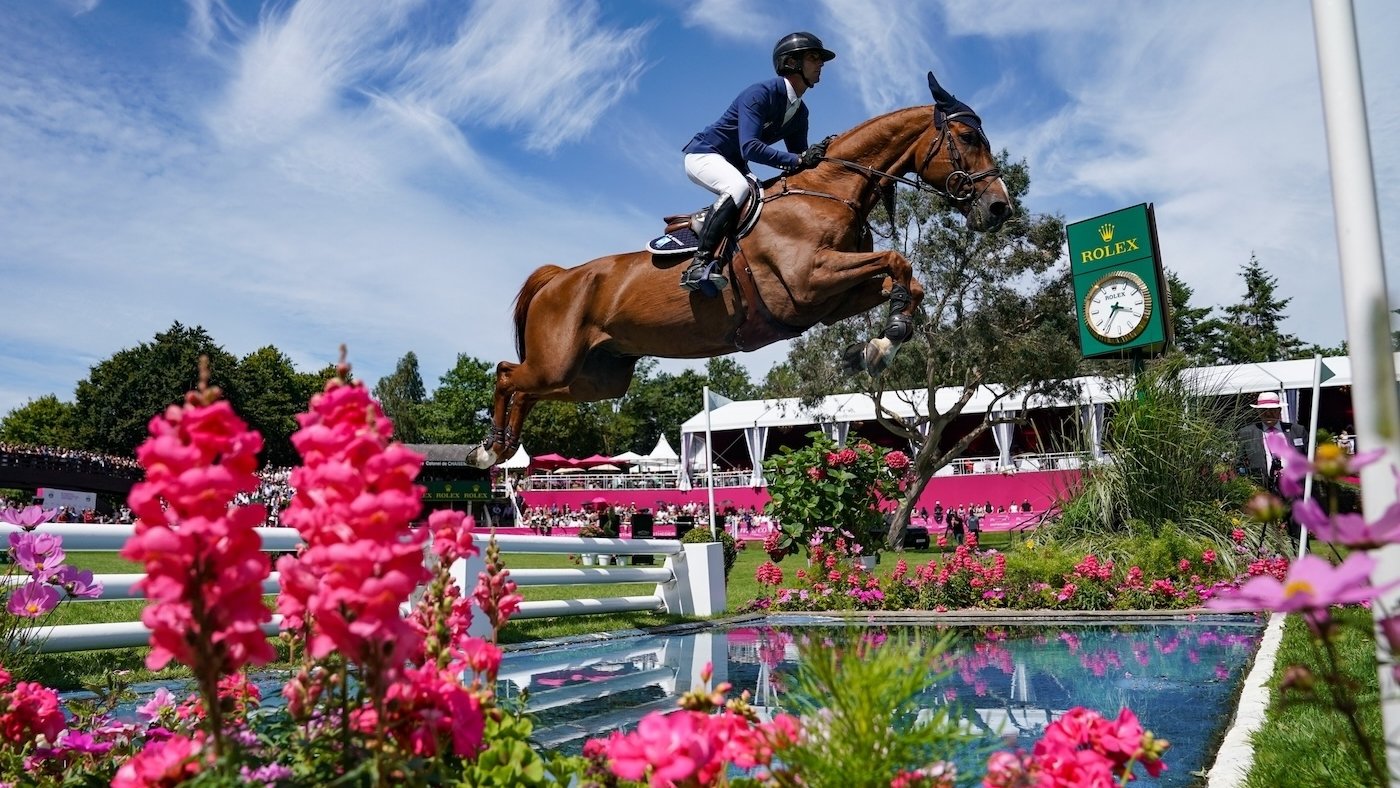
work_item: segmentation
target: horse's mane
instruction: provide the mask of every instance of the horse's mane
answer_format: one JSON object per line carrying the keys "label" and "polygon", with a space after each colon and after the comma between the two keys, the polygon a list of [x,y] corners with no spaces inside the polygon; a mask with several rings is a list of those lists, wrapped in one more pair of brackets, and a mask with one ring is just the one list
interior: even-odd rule
{"label": "horse's mane", "polygon": [[837,135],[828,149],[828,155],[833,157],[844,158],[850,154],[843,154],[842,150],[865,137],[870,131],[872,126],[883,126],[896,116],[913,112],[932,113],[932,105],[922,105],[899,109],[868,119]]}

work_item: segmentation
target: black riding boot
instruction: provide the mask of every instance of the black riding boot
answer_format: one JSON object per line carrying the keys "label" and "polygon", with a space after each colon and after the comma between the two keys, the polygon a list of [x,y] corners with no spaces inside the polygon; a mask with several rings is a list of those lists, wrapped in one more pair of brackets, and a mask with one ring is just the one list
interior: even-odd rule
{"label": "black riding boot", "polygon": [[714,264],[715,251],[723,238],[728,235],[738,215],[738,208],[730,197],[726,195],[716,202],[702,229],[693,261],[683,274],[680,285],[684,290],[693,291],[702,289],[702,284],[708,282],[717,291],[724,289],[728,283],[726,278],[718,272],[718,266]]}

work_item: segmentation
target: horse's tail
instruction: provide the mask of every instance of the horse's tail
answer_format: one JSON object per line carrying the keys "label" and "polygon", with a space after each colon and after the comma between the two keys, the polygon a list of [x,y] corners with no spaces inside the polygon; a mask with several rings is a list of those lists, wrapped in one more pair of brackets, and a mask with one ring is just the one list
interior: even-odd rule
{"label": "horse's tail", "polygon": [[521,361],[525,361],[525,328],[530,304],[534,297],[544,286],[565,269],[556,265],[545,265],[535,270],[527,279],[519,292],[515,301],[514,314],[517,353]]}

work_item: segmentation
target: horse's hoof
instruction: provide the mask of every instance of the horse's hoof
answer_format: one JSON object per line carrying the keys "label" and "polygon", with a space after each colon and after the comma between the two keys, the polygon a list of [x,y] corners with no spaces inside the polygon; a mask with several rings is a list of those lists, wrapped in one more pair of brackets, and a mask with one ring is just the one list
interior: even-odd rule
{"label": "horse's hoof", "polygon": [[481,469],[490,469],[496,462],[496,454],[488,449],[483,445],[478,445],[469,450],[465,460],[467,465]]}
{"label": "horse's hoof", "polygon": [[897,347],[893,341],[887,338],[882,337],[870,341],[866,344],[863,361],[864,367],[872,376],[877,376],[887,369],[893,359],[894,351]]}
{"label": "horse's hoof", "polygon": [[844,350],[842,358],[842,372],[847,375],[854,375],[864,370],[866,343],[857,342],[850,345]]}

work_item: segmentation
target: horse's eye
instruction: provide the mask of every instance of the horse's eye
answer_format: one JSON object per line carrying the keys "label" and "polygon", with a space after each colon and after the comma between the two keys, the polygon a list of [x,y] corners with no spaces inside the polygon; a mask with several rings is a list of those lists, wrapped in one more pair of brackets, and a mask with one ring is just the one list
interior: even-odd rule
{"label": "horse's eye", "polygon": [[962,143],[968,145],[974,145],[977,141],[977,136],[975,132],[967,131],[969,132],[963,132],[959,134],[959,138]]}

